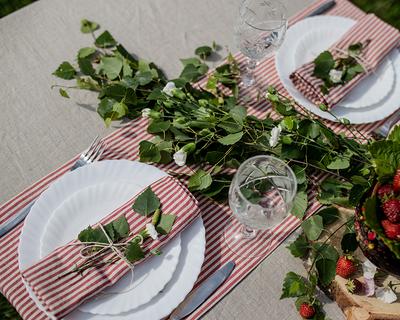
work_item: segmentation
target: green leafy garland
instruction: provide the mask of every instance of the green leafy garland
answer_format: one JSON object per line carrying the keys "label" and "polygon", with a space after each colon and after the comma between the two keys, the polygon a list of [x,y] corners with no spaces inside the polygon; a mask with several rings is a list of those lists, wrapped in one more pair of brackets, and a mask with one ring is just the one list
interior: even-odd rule
{"label": "green leafy garland", "polygon": [[[239,67],[230,53],[226,62],[207,75],[206,83],[202,88],[191,84],[208,73],[207,57],[219,48],[216,44],[195,49],[198,57],[182,59],[183,69],[180,77],[169,82],[156,65],[133,57],[106,30],[96,38],[93,32],[100,27],[95,23],[83,19],[81,29],[83,33],[92,33],[95,46],[78,50],[77,67],[64,61],[54,74],[64,79],[75,79],[77,86],[69,87],[58,86],[63,97],[69,97],[67,90],[72,88],[99,91],[99,100],[98,112],[108,126],[111,121],[124,117],[133,118],[141,114],[149,118],[148,132],[155,136],[151,141],[141,141],[139,152],[141,162],[168,163],[174,160],[179,165],[194,165],[197,169],[189,176],[189,188],[212,198],[225,201],[234,170],[246,159],[256,154],[271,154],[283,159],[294,169],[298,182],[298,190],[292,213],[303,221],[308,206],[307,189],[317,188],[319,202],[327,206],[334,204],[350,207],[356,205],[375,179],[374,165],[377,171],[387,169],[379,156],[370,152],[377,144],[364,137],[345,119],[339,119],[347,129],[347,134],[337,134],[314,116],[293,101],[283,96],[273,88],[269,88],[266,96],[280,118],[274,119],[268,115],[262,119],[247,114],[247,109],[239,99],[238,81],[240,76]],[[298,305],[305,301],[312,302],[318,311],[315,319],[324,319],[321,305],[315,297],[316,285],[327,287],[334,278],[334,268],[340,253],[327,241],[341,228],[346,228],[342,241],[342,251],[348,253],[357,248],[352,219],[343,223],[323,241],[319,240],[322,235],[327,233],[326,227],[338,219],[338,209],[328,206],[302,223],[303,233],[288,247],[294,256],[302,258],[310,257],[312,262],[306,279],[290,271],[285,279],[281,298],[296,297]],[[316,183],[316,178],[326,178],[321,182]],[[320,109],[330,112],[322,104]]]}

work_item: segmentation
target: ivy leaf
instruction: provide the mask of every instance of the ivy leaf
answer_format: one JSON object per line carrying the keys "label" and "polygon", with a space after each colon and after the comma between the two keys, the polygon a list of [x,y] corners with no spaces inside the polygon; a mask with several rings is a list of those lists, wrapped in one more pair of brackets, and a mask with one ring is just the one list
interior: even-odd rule
{"label": "ivy leaf", "polygon": [[203,190],[208,188],[211,184],[212,182],[212,178],[210,174],[201,169],[199,169],[190,177],[188,186],[190,190],[195,191]]}
{"label": "ivy leaf", "polygon": [[322,217],[323,221],[323,225],[326,226],[338,220],[339,216],[339,210],[335,207],[328,207],[320,210],[319,210],[317,214]]}
{"label": "ivy leaf", "polygon": [[82,33],[90,33],[96,31],[100,26],[96,22],[90,21],[86,19],[82,19],[81,22],[81,27],[80,29]]}
{"label": "ivy leaf", "polygon": [[81,48],[78,52],[78,59],[88,58],[93,55],[96,51],[96,49],[91,47],[83,47],[85,48]]}
{"label": "ivy leaf", "polygon": [[328,259],[321,259],[316,262],[316,267],[318,271],[319,280],[322,285],[326,286],[330,284],[334,278],[336,273],[336,261]]}
{"label": "ivy leaf", "polygon": [[124,116],[128,113],[128,109],[127,105],[123,102],[122,101],[114,104],[112,109],[116,114],[118,119],[123,117]]}
{"label": "ivy leaf", "polygon": [[106,97],[106,98],[101,99],[97,109],[98,114],[104,119],[106,119],[112,113],[114,104],[118,102],[114,99]]}
{"label": "ivy leaf", "polygon": [[247,110],[245,107],[241,106],[235,106],[234,108],[229,111],[230,116],[235,120],[238,124],[243,125],[243,121],[244,121],[247,115]]}
{"label": "ivy leaf", "polygon": [[339,157],[339,156],[335,158],[334,158],[332,162],[328,165],[327,166],[328,169],[334,170],[341,169],[345,169],[349,168],[350,164],[350,163],[349,159],[343,157]]}
{"label": "ivy leaf", "polygon": [[195,54],[199,56],[203,59],[206,59],[210,54],[211,56],[212,51],[213,51],[211,47],[207,46],[203,46],[196,48],[195,53]]}
{"label": "ivy leaf", "polygon": [[322,217],[318,215],[314,215],[303,222],[302,225],[304,231],[308,239],[314,241],[312,240],[317,240],[321,234],[323,230],[323,221]]}
{"label": "ivy leaf", "polygon": [[306,182],[307,181],[306,178],[305,168],[302,167],[298,165],[294,165],[293,164],[292,169],[296,177],[298,185],[300,185]]}
{"label": "ivy leaf", "polygon": [[93,80],[89,77],[81,78],[82,77],[77,77],[76,80],[76,84],[78,88],[86,90],[96,91],[100,91],[100,87],[98,83]]}
{"label": "ivy leaf", "polygon": [[95,43],[96,46],[102,48],[106,48],[115,46],[117,43],[116,41],[108,31],[106,30],[96,38]]}
{"label": "ivy leaf", "polygon": [[161,155],[159,150],[156,145],[151,142],[147,141],[141,141],[139,145],[139,151],[140,161],[143,162],[153,162],[158,163],[161,159]]}
{"label": "ivy leaf", "polygon": [[150,71],[139,71],[135,76],[134,80],[135,79],[138,81],[139,85],[144,86],[150,83],[153,79],[153,73]]}
{"label": "ivy leaf", "polygon": [[128,236],[130,231],[130,229],[129,225],[125,216],[122,216],[112,222],[112,225],[114,230],[118,236],[119,239],[122,239]]}
{"label": "ivy leaf", "polygon": [[335,61],[332,55],[329,51],[323,51],[314,61],[314,65],[315,63],[313,74],[316,77],[324,79],[325,78],[329,78],[329,74],[330,70],[334,67],[335,63]]}
{"label": "ivy leaf", "polygon": [[114,229],[113,224],[112,222],[108,224],[103,226],[103,227],[107,234],[113,242],[117,241],[119,240],[117,235]]}
{"label": "ivy leaf", "polygon": [[308,206],[308,199],[307,195],[305,191],[298,191],[293,202],[293,207],[290,213],[299,219],[301,219],[303,218],[305,213]]}
{"label": "ivy leaf", "polygon": [[346,253],[354,252],[358,247],[358,242],[356,238],[356,234],[354,232],[345,233],[341,241],[341,247],[343,252]]}
{"label": "ivy leaf", "polygon": [[132,263],[140,260],[144,258],[146,256],[145,255],[141,247],[137,241],[131,241],[126,250],[125,253],[126,258]]}
{"label": "ivy leaf", "polygon": [[166,235],[170,233],[171,230],[176,218],[176,216],[171,214],[161,214],[160,220],[159,221],[156,227],[157,232],[162,235]]}
{"label": "ivy leaf", "polygon": [[242,131],[240,132],[234,133],[218,139],[218,142],[224,145],[232,145],[238,142],[243,137],[243,133]]}
{"label": "ivy leaf", "polygon": [[123,64],[122,60],[120,58],[116,57],[102,57],[100,61],[99,70],[103,73],[111,80],[112,80],[118,77],[121,71]]}
{"label": "ivy leaf", "polygon": [[132,204],[132,209],[137,213],[143,216],[148,216],[154,212],[154,211],[160,207],[160,201],[156,194],[152,191],[151,187],[149,187],[137,197],[133,205]]}
{"label": "ivy leaf", "polygon": [[306,283],[305,279],[301,276],[293,272],[290,272],[286,274],[283,285],[282,292],[280,299],[288,298],[293,297],[297,297],[304,296],[307,292]]}
{"label": "ivy leaf", "polygon": [[147,130],[148,132],[153,134],[155,133],[159,133],[164,132],[168,130],[171,124],[169,121],[154,121],[148,126]]}
{"label": "ivy leaf", "polygon": [[182,62],[183,66],[185,66],[191,64],[197,67],[203,63],[197,58],[195,57],[191,57],[193,58],[181,59],[179,60]]}
{"label": "ivy leaf", "polygon": [[78,64],[81,72],[85,75],[87,75],[91,76],[95,74],[95,71],[89,58],[79,58],[78,60]]}
{"label": "ivy leaf", "polygon": [[304,258],[306,255],[309,249],[309,246],[306,237],[305,238],[304,234],[301,234],[295,241],[288,246],[286,247],[290,250],[291,254],[295,257]]}
{"label": "ivy leaf", "polygon": [[53,76],[54,75],[60,78],[67,80],[73,79],[76,73],[76,71],[72,65],[69,62],[65,61],[60,64],[60,65],[57,69],[57,70],[53,72]]}
{"label": "ivy leaf", "polygon": [[201,74],[196,66],[192,64],[187,64],[182,71],[180,75],[180,78],[183,79],[188,82],[192,82],[197,80],[201,75]]}
{"label": "ivy leaf", "polygon": [[65,98],[70,98],[67,92],[68,91],[63,90],[65,89],[60,88],[59,91],[60,95],[64,97]]}

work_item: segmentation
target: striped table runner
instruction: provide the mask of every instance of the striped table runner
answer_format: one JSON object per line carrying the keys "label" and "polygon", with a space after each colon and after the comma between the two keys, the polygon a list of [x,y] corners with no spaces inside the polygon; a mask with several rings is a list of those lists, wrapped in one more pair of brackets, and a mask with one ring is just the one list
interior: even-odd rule
{"label": "striped table runner", "polygon": [[[242,247],[242,251],[251,250],[261,254],[258,258],[247,259],[234,255],[222,241],[224,225],[231,212],[227,205],[218,204],[200,195],[196,195],[201,211],[206,230],[206,245],[205,260],[200,274],[195,286],[197,286],[225,263],[231,260],[236,261],[236,268],[228,280],[198,309],[190,315],[188,319],[198,319],[230,291],[267,257],[288,236],[302,223],[296,218],[291,216],[264,235],[263,242],[267,236],[269,241],[261,243],[256,243],[254,247]],[[24,319],[40,320],[47,319],[46,315],[39,310],[29,295],[22,281],[18,266],[17,251],[22,224],[0,239],[0,290],[13,305]],[[104,159],[119,159],[138,160],[139,141],[152,138],[146,131],[147,120],[139,119],[129,123],[124,127],[114,132],[105,139],[109,148],[104,154]],[[78,157],[76,156],[61,167],[32,185],[0,207],[0,223],[4,222],[41,194],[51,183],[69,170]],[[279,80],[274,63],[274,57],[266,60],[258,66],[256,74],[261,86],[265,89],[270,83],[283,93],[287,94]],[[328,14],[350,17],[356,20],[361,18],[366,14],[346,0],[336,0],[337,4]],[[261,117],[268,113],[274,116],[269,104],[264,99],[254,100],[248,104],[249,113]],[[320,0],[298,14],[290,20],[291,25],[301,19],[326,0]],[[315,199],[315,193],[312,189],[309,193],[310,204],[308,210],[308,215],[312,215],[321,206]],[[382,122],[357,126],[360,132],[366,135],[382,123]],[[184,172],[185,168],[178,167],[173,164],[158,166],[164,170],[172,169],[176,172]],[[339,123],[327,122],[331,128],[338,132],[345,130]],[[235,56],[242,66],[245,59],[240,53]],[[243,96],[257,94],[251,91],[243,92]],[[277,292],[277,296],[281,293]]]}

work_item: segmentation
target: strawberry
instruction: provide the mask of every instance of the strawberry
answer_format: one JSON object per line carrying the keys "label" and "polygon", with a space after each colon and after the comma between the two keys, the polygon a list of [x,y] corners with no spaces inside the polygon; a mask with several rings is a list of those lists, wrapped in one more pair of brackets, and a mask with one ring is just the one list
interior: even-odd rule
{"label": "strawberry", "polygon": [[389,239],[396,239],[400,240],[400,224],[395,224],[391,222],[388,220],[382,220],[381,223],[383,228],[386,235]]}
{"label": "strawberry", "polygon": [[399,192],[400,190],[400,168],[396,170],[395,177],[394,175],[392,186],[393,184],[393,189],[395,192]]}
{"label": "strawberry", "polygon": [[302,303],[300,306],[299,310],[299,314],[305,319],[309,319],[313,318],[316,312],[315,308],[311,305],[307,303]]}
{"label": "strawberry", "polygon": [[357,266],[354,260],[351,256],[342,256],[338,259],[336,267],[336,274],[344,278],[349,278],[353,273],[357,271]]}
{"label": "strawberry", "polygon": [[372,241],[376,239],[376,233],[373,231],[369,231],[367,235],[368,239],[368,240]]}
{"label": "strawberry", "polygon": [[349,279],[346,283],[346,285],[345,285],[348,291],[353,294],[360,294],[364,291],[364,287],[363,283],[356,279]]}
{"label": "strawberry", "polygon": [[390,222],[395,223],[400,223],[400,200],[396,199],[392,199],[383,203],[382,208],[385,215]]}
{"label": "strawberry", "polygon": [[379,198],[382,199],[387,198],[393,196],[394,190],[393,192],[393,188],[390,184],[386,184],[379,187],[377,193]]}

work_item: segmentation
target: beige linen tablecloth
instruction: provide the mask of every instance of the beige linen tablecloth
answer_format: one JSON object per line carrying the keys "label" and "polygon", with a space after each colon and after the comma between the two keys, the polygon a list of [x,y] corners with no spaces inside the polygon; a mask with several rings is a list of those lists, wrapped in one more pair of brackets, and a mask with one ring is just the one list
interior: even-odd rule
{"label": "beige linen tablecloth", "polygon": [[[161,66],[169,77],[177,76],[181,69],[179,58],[190,57],[196,47],[214,41],[236,52],[232,30],[240,0],[171,0],[167,1],[157,0],[41,0],[0,20],[0,102],[1,106],[0,129],[0,202],[4,202],[84,149],[96,134],[105,135],[115,128],[106,129],[96,112],[96,94],[71,90],[71,100],[60,97],[56,89],[50,90],[52,84],[63,83],[51,75],[61,61],[74,59],[79,48],[90,45],[92,40],[90,35],[80,34],[80,19],[85,18],[99,22],[103,29],[107,29],[130,51]],[[281,246],[215,307],[203,319],[250,319],[254,320],[269,319],[274,320],[299,319],[292,300],[279,300],[283,278],[288,271],[305,272],[298,259],[292,258],[285,247]],[[285,0],[290,15],[310,4],[313,0]],[[344,319],[343,315],[334,302],[328,302],[326,307],[327,315],[332,319]],[[222,56],[227,51],[221,51]]]}

